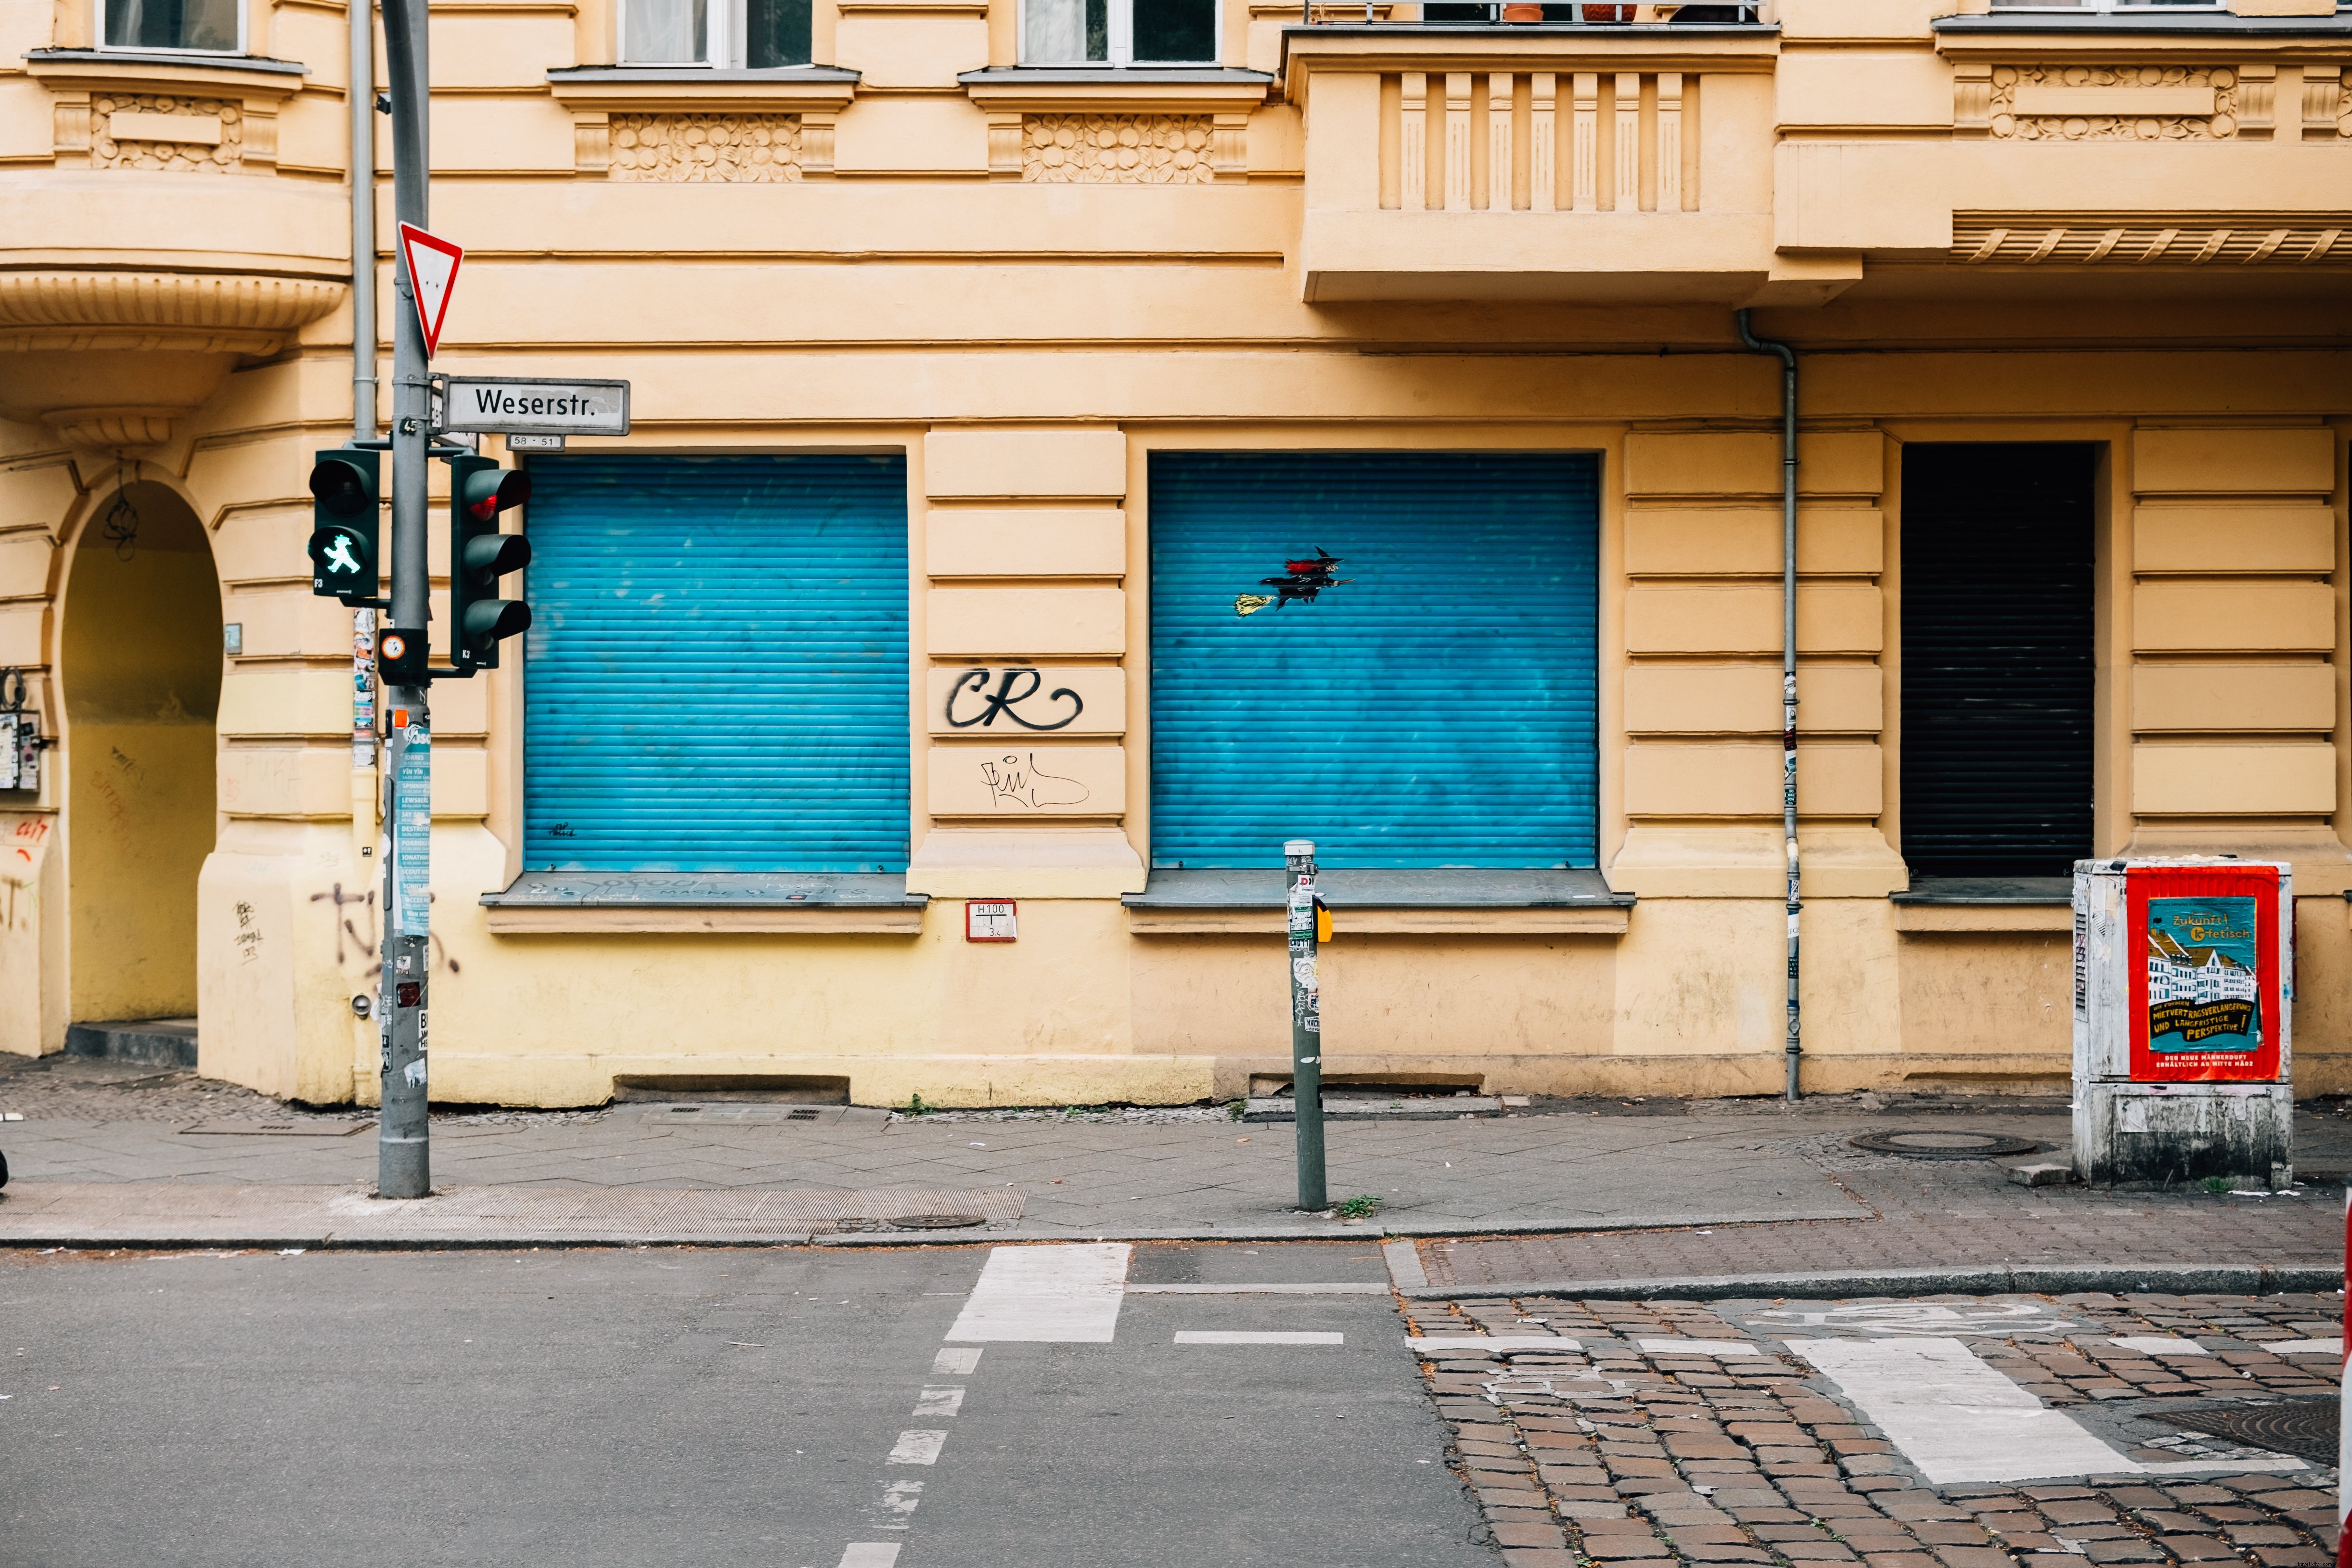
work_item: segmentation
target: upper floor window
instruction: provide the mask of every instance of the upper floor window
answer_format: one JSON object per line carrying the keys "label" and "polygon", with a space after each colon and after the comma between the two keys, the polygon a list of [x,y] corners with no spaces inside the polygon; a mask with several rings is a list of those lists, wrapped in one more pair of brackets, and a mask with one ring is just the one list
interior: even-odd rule
{"label": "upper floor window", "polygon": [[103,47],[110,48],[239,53],[243,51],[241,0],[100,0]]}
{"label": "upper floor window", "polygon": [[2161,6],[2187,6],[2210,10],[2221,10],[2224,0],[1990,0],[1993,7],[2065,10],[2123,11]]}
{"label": "upper floor window", "polygon": [[1217,0],[1023,0],[1022,63],[1032,65],[1131,64],[1213,64],[1217,58]]}
{"label": "upper floor window", "polygon": [[622,0],[621,61],[630,65],[694,65],[758,68],[809,64],[811,60],[811,0]]}

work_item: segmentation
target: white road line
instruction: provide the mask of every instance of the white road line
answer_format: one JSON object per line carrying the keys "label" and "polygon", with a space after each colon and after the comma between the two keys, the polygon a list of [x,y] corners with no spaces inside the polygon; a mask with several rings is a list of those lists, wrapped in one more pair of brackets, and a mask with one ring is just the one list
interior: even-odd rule
{"label": "white road line", "polygon": [[837,1568],[894,1568],[901,1549],[901,1542],[860,1542],[847,1544]]}
{"label": "white road line", "polygon": [[946,1338],[951,1342],[1113,1342],[1131,1248],[1124,1244],[1001,1247],[992,1249],[977,1284]]}
{"label": "white road line", "polygon": [[2108,1342],[2118,1347],[2152,1356],[2210,1356],[2213,1353],[2195,1339],[2173,1336],[2126,1336],[2110,1338]]}
{"label": "white road line", "polygon": [[2142,1468],[2059,1411],[2053,1410],[1951,1337],[1919,1337],[1896,1340],[1790,1340],[1788,1345],[1838,1384],[1843,1393],[1936,1485],[2011,1481],[2138,1470]]}
{"label": "white road line", "polygon": [[918,1402],[911,1414],[917,1416],[953,1416],[957,1415],[965,1394],[963,1387],[927,1386],[922,1389]]}
{"label": "white road line", "polygon": [[901,1433],[885,1463],[927,1466],[936,1464],[948,1434],[943,1430],[908,1430]]}
{"label": "white road line", "polygon": [[2344,1352],[2344,1341],[2340,1336],[2264,1342],[2254,1347],[2279,1355],[2298,1354],[2342,1356]]}
{"label": "white road line", "polygon": [[2126,1473],[2153,1475],[2300,1470],[2305,1462],[2288,1457],[2253,1460],[2136,1461],[2126,1457],[2061,1412],[2049,1408],[1955,1338],[1918,1337],[1866,1341],[1839,1339],[1790,1340],[1787,1344],[1838,1384],[1840,1389],[1934,1485],[2046,1479],[2094,1474]]}
{"label": "white road line", "polygon": [[1643,1338],[1638,1341],[1639,1347],[1646,1353],[1695,1355],[1721,1359],[1728,1357],[1756,1357],[1765,1353],[1761,1348],[1750,1342],[1675,1338]]}
{"label": "white road line", "polygon": [[1378,1283],[1131,1284],[1125,1286],[1127,1294],[1243,1295],[1344,1295],[1349,1294],[1390,1295],[1391,1287]]}
{"label": "white road line", "polygon": [[1332,1331],[1182,1331],[1172,1336],[1176,1344],[1217,1345],[1331,1345],[1344,1343],[1344,1333]]}
{"label": "white road line", "polygon": [[909,1529],[911,1517],[919,1505],[923,1484],[920,1480],[902,1479],[892,1481],[885,1489],[881,1501],[881,1528],[902,1531]]}
{"label": "white road line", "polygon": [[982,1352],[981,1346],[946,1347],[938,1352],[931,1370],[934,1375],[969,1376],[975,1371]]}
{"label": "white road line", "polygon": [[1423,1352],[1491,1354],[1539,1350],[1570,1352],[1581,1351],[1580,1341],[1552,1336],[1507,1335],[1440,1335],[1411,1337],[1408,1342],[1412,1349]]}

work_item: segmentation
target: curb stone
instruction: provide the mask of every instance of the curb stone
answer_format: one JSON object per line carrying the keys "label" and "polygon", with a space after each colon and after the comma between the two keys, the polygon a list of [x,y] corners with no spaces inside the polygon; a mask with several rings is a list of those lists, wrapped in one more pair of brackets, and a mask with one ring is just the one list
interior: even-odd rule
{"label": "curb stone", "polygon": [[1800,1298],[1826,1300],[1866,1296],[2043,1294],[2216,1294],[2250,1295],[2315,1291],[2342,1293],[2346,1276],[2337,1264],[2189,1266],[2107,1264],[2063,1267],[2007,1265],[1869,1271],[1825,1271],[1689,1278],[1559,1280],[1465,1286],[1408,1285],[1398,1279],[1397,1293],[1407,1300],[1458,1300],[1534,1297],[1609,1300]]}

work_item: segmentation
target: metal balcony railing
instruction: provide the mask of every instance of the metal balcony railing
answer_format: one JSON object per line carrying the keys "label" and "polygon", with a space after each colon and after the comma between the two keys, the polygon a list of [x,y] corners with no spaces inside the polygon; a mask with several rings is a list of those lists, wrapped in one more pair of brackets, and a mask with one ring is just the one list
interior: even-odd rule
{"label": "metal balcony railing", "polygon": [[1488,26],[1542,24],[1587,26],[1685,25],[1753,25],[1761,22],[1766,0],[1364,0],[1359,18],[1355,4],[1303,0],[1301,24],[1372,24]]}

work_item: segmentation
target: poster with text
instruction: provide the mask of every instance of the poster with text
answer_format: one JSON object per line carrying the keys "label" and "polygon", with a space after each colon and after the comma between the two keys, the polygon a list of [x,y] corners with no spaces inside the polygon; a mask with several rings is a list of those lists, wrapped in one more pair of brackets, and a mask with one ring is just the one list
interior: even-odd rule
{"label": "poster with text", "polygon": [[2277,1078],[2279,1060],[2280,961],[2277,876],[2269,868],[2135,867],[2128,874],[2128,912],[2141,936],[2134,972],[2131,1076],[2135,1081],[2263,1081]]}

